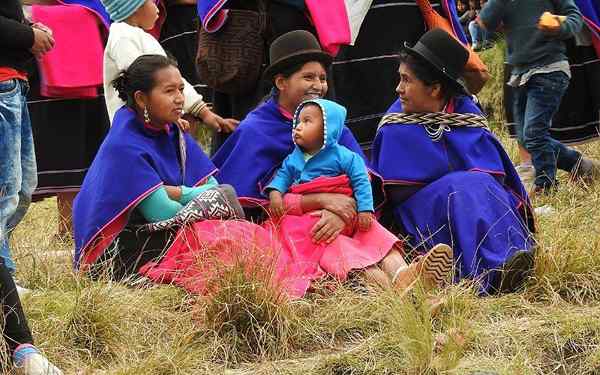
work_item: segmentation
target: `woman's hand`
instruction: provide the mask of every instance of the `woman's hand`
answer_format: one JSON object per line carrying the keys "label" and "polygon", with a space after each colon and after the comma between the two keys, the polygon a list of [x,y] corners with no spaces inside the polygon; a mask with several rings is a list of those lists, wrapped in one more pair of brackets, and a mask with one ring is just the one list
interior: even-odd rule
{"label": "woman's hand", "polygon": [[322,208],[329,211],[333,213],[343,220],[347,224],[352,224],[354,220],[357,213],[356,210],[356,201],[351,197],[346,196],[341,194],[330,194],[326,193],[322,199]]}
{"label": "woman's hand", "polygon": [[328,244],[334,241],[337,237],[344,229],[346,225],[343,219],[328,210],[322,210],[311,213],[312,216],[320,216],[320,220],[315,224],[311,230],[311,235],[314,243],[319,243],[324,242]]}
{"label": "woman's hand", "polygon": [[167,193],[168,196],[171,200],[179,202],[180,198],[181,198],[182,190],[179,186],[176,186],[164,185],[164,188]]}
{"label": "woman's hand", "polygon": [[207,110],[202,117],[202,121],[210,127],[219,132],[229,133],[235,130],[238,124],[239,126],[239,121],[234,119],[224,119],[210,110]]}

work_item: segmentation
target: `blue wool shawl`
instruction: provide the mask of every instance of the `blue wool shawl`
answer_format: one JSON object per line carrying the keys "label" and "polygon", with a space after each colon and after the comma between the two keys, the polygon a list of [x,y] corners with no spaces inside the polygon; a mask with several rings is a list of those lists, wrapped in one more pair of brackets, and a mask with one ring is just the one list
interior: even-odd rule
{"label": "blue wool shawl", "polygon": [[[263,202],[265,197],[260,193],[268,184],[282,162],[294,149],[294,145],[292,137],[292,120],[283,116],[275,99],[271,98],[248,114],[235,131],[214,155],[212,160],[219,169],[218,180],[222,183],[231,184],[236,190],[239,197],[246,201]],[[344,126],[338,143],[357,153],[364,159],[366,159],[358,143],[348,128]]]}
{"label": "blue wool shawl", "polygon": [[138,120],[134,111],[126,107],[121,107],[117,112],[112,126],[86,175],[81,189],[74,203],[73,218],[75,237],[75,256],[74,263],[77,268],[89,265],[99,258],[107,247],[124,228],[132,211],[141,200],[163,185],[185,186],[195,186],[216,172],[216,168],[189,134],[184,135],[186,147],[185,177],[182,173],[179,140],[179,128],[175,125],[170,125],[169,132],[155,132],[145,129],[143,124]]}
{"label": "blue wool shawl", "polygon": [[[597,44],[600,43],[600,1],[596,0],[575,0],[575,2],[582,14],[585,22],[588,26],[592,33],[593,38],[595,39]],[[598,57],[600,58],[600,53]]]}
{"label": "blue wool shawl", "polygon": [[[380,175],[385,185],[424,186],[451,172],[460,171],[481,171],[493,175],[520,197],[526,199],[526,193],[510,159],[499,141],[490,131],[480,128],[454,128],[449,132],[445,132],[440,141],[434,143],[421,124],[398,125],[390,124],[380,128],[373,143],[371,168]],[[454,99],[452,112],[463,113],[483,114],[470,97],[463,96]],[[403,111],[400,101],[398,100],[388,109],[387,113],[398,113]]]}

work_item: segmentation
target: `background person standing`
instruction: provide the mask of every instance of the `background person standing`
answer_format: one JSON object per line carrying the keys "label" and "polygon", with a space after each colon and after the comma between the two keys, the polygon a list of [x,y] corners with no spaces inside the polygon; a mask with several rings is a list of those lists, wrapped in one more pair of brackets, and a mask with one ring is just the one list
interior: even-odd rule
{"label": "background person standing", "polygon": [[5,0],[0,3],[0,82],[0,254],[10,272],[14,274],[16,267],[9,250],[9,235],[24,216],[31,201],[32,194],[37,184],[35,153],[30,120],[26,99],[26,95],[29,88],[26,71],[27,64],[36,56],[41,56],[53,48],[54,40],[51,31],[42,24],[30,24],[25,20],[21,3],[17,0]]}
{"label": "background person standing", "polygon": [[[558,109],[562,98],[569,85],[571,73],[566,53],[566,47],[563,41],[570,38],[582,29],[582,19],[581,14],[573,0],[548,0],[534,1],[518,0],[509,2],[502,0],[490,0],[480,13],[479,20],[480,25],[488,30],[495,30],[500,24],[504,25],[508,47],[508,63],[514,66],[508,84],[514,88],[513,105],[513,114],[519,142],[531,155],[536,174],[533,192],[545,192],[556,186],[556,172],[558,168],[571,172],[574,177],[589,177],[597,174],[600,168],[598,162],[584,157],[577,151],[568,147],[551,137],[549,132],[552,118]],[[545,12],[551,12],[553,23],[543,23],[539,20]]]}

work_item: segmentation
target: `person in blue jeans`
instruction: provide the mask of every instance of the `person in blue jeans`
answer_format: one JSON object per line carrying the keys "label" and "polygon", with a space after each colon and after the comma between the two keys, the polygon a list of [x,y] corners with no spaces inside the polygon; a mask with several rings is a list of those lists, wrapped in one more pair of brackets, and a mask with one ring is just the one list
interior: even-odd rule
{"label": "person in blue jeans", "polygon": [[[531,155],[536,172],[534,193],[547,192],[556,186],[556,176],[557,168],[570,172],[573,178],[587,178],[596,177],[600,171],[600,162],[582,156],[579,152],[564,145],[550,136],[551,120],[558,109],[563,96],[569,85],[571,74],[564,41],[581,30],[583,23],[581,14],[573,0],[512,0],[489,0],[480,12],[478,21],[480,25],[488,30],[495,30],[500,24],[504,25],[508,48],[508,62],[514,67],[508,84],[516,88],[513,103],[513,113],[516,124],[518,141]],[[553,26],[538,25],[543,12],[552,12],[556,21]]]}
{"label": "person in blue jeans", "polygon": [[9,250],[9,240],[10,234],[24,216],[31,201],[32,194],[37,184],[36,163],[30,118],[26,102],[26,96],[28,88],[26,67],[34,58],[48,52],[54,45],[53,33],[42,24],[29,24],[24,17],[21,3],[17,0],[8,0],[0,2],[0,70],[0,255],[9,271],[14,275],[15,265]]}

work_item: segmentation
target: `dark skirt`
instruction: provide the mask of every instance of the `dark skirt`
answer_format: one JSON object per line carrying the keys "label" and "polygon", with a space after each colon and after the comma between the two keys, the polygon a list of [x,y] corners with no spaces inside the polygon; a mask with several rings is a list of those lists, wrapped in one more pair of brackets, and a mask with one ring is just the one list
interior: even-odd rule
{"label": "dark skirt", "polygon": [[[395,90],[398,83],[398,52],[405,42],[413,44],[428,30],[422,15],[415,1],[374,0],[372,5],[363,23],[355,45],[342,47],[333,64],[332,73],[334,99],[348,109],[347,124],[363,148],[368,151],[374,138],[379,121],[388,108],[398,98]],[[439,1],[432,0],[433,7],[442,14],[442,9]]]}
{"label": "dark skirt", "polygon": [[39,73],[35,70],[30,76],[31,91],[28,96],[28,106],[30,113],[35,146],[38,175],[38,185],[33,197],[38,199],[61,192],[75,192],[79,190],[86,173],[94,158],[109,128],[110,124],[103,96],[91,99],[67,99],[42,97],[39,92]]}
{"label": "dark skirt", "polygon": [[195,62],[197,50],[197,34],[199,23],[195,5],[172,5],[167,7],[166,18],[161,30],[160,41],[162,46],[178,63],[179,70],[184,78],[191,84],[207,99],[210,95],[210,91],[207,86],[201,83],[196,67]]}
{"label": "dark skirt", "polygon": [[[550,132],[553,138],[565,144],[577,144],[595,140],[600,133],[600,62],[593,47],[577,47],[572,39],[567,44],[567,53],[570,64],[572,76],[569,87],[563,98],[562,102],[557,113],[554,117]],[[504,84],[504,105],[506,120],[511,137],[516,138],[516,133],[512,110],[512,88]],[[509,80],[511,67],[505,64],[505,82]]]}

